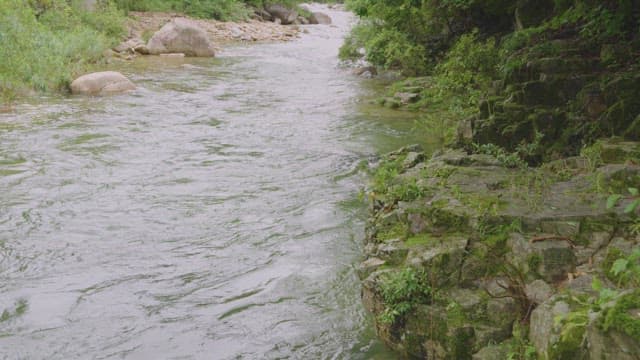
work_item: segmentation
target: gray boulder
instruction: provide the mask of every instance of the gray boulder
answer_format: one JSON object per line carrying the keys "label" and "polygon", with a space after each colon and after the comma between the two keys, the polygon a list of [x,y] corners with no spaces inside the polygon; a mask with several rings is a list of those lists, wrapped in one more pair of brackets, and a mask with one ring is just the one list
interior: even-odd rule
{"label": "gray boulder", "polygon": [[92,95],[98,95],[98,96],[115,94],[133,90],[136,89],[135,85],[128,79],[120,73],[112,71],[107,71],[105,72],[100,72],[84,75],[78,78],[71,83],[71,91],[73,94]]}
{"label": "gray boulder", "polygon": [[194,22],[190,20],[181,18],[175,18],[166,24],[152,36],[147,45],[147,50],[150,54],[155,55],[170,53],[183,53],[187,56],[202,57],[211,57],[215,56],[215,51],[205,31]]}
{"label": "gray boulder", "polygon": [[309,17],[309,23],[312,24],[330,25],[332,23],[332,19],[328,15],[321,12],[313,12]]}
{"label": "gray boulder", "polygon": [[286,6],[279,4],[274,4],[270,5],[266,5],[265,10],[275,19],[279,19],[281,24],[286,25],[294,23],[298,17],[298,13],[294,10],[286,7]]}

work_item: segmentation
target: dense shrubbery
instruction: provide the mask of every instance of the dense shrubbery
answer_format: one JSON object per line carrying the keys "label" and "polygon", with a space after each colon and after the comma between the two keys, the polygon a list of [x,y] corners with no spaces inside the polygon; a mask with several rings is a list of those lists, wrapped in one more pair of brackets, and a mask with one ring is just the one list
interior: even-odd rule
{"label": "dense shrubbery", "polygon": [[289,6],[294,6],[303,1],[299,0],[283,0],[279,1],[259,0],[114,0],[120,8],[133,11],[174,11],[183,12],[194,17],[207,18],[213,18],[223,20],[236,20],[247,19],[253,11],[252,8],[258,8],[263,6],[268,3],[274,3],[283,4]]}
{"label": "dense shrubbery", "polygon": [[[364,47],[367,51],[367,59],[376,65],[403,70],[404,74],[417,75],[428,73],[458,37],[475,29],[479,29],[483,37],[506,31],[511,27],[511,18],[515,4],[515,0],[492,0],[488,1],[470,0],[347,0],[348,7],[365,20],[362,25],[370,30],[358,30],[345,47]],[[353,53],[353,50],[345,49],[344,54]],[[408,62],[405,57],[417,58]],[[398,54],[404,52],[403,56]]]}
{"label": "dense shrubbery", "polygon": [[123,16],[115,6],[106,3],[100,11],[90,14],[82,10],[75,3],[62,0],[31,0],[28,7],[23,0],[0,0],[0,59],[0,98],[9,100],[32,89],[44,91],[65,89],[73,76],[99,60],[102,56],[103,51],[119,39],[124,33]]}
{"label": "dense shrubbery", "polygon": [[[640,137],[639,131],[628,128],[634,117],[612,106],[613,99],[607,98],[609,108],[600,120],[583,112],[585,108],[573,94],[584,88],[592,93],[612,78],[610,74],[626,72],[628,77],[640,69],[637,55],[640,49],[640,2],[632,0],[349,0],[346,5],[362,18],[345,42],[340,53],[342,58],[357,58],[364,53],[367,61],[386,69],[398,71],[405,75],[422,77],[391,87],[391,95],[404,91],[415,92],[416,85],[423,88],[419,96],[421,100],[408,106],[426,110],[418,124],[430,132],[438,132],[442,138],[451,140],[459,121],[469,119],[480,111],[491,126],[496,102],[500,112],[493,133],[482,137],[492,141],[500,137],[514,140],[500,145],[512,151],[523,142],[532,141],[542,117],[549,115],[557,122],[568,121],[573,123],[539,130],[545,133],[545,147],[558,141],[552,152],[562,155],[575,154],[577,150],[600,136],[623,135],[634,139]],[[623,98],[617,108],[636,110],[632,100]],[[586,83],[560,81],[563,75],[581,77]],[[545,71],[546,79],[531,78],[533,71]],[[545,64],[556,63],[556,69],[538,69]],[[536,108],[545,110],[534,114],[525,112]],[[389,102],[385,99],[382,103],[399,106],[397,102]],[[559,100],[555,92],[568,98]],[[514,113],[503,114],[503,108]],[[479,107],[484,102],[484,111]]]}

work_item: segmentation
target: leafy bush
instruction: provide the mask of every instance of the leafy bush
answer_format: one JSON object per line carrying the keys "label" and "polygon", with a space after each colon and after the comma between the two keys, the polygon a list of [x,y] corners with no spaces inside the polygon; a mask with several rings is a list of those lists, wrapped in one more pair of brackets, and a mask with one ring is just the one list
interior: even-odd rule
{"label": "leafy bush", "polygon": [[425,73],[427,69],[425,56],[426,50],[420,45],[412,44],[406,36],[400,32],[392,29],[386,29],[379,32],[366,43],[368,50],[366,59],[375,64],[379,64],[388,69],[399,69],[406,75],[417,75]]}
{"label": "leafy bush", "polygon": [[461,94],[472,95],[470,99],[475,102],[481,95],[478,91],[484,91],[490,86],[492,79],[496,77],[498,72],[499,57],[495,42],[492,38],[481,42],[478,38],[478,30],[472,32],[464,35],[463,34],[446,55],[444,61],[439,64],[436,68],[437,79],[440,87],[450,92]]}
{"label": "leafy bush", "polygon": [[383,281],[381,289],[386,308],[380,317],[382,322],[391,323],[400,317],[411,311],[416,304],[424,303],[428,303],[432,294],[431,289],[427,281],[427,274],[423,271],[416,270],[408,267],[400,271],[392,273]]}

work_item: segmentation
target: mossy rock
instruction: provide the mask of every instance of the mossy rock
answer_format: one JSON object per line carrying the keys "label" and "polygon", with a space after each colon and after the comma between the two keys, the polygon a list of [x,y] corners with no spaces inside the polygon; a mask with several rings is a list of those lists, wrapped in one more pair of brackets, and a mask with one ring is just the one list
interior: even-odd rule
{"label": "mossy rock", "polygon": [[640,358],[640,290],[636,289],[622,294],[612,303],[606,305],[601,315],[592,319],[586,329],[586,342],[588,345],[590,359],[601,359],[634,360]]}
{"label": "mossy rock", "polygon": [[598,176],[600,176],[603,181],[604,185],[611,193],[626,194],[629,188],[636,187],[640,184],[640,167],[636,165],[632,166],[629,166],[617,164],[610,164],[612,165],[607,165],[598,169]]}
{"label": "mossy rock", "polygon": [[629,161],[640,161],[640,143],[634,142],[608,140],[610,141],[600,141],[601,160],[606,164],[623,164]]}

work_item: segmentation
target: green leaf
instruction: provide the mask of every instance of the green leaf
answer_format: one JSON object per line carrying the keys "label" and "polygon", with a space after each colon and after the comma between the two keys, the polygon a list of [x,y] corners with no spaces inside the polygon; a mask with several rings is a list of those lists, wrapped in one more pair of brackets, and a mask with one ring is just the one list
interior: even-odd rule
{"label": "green leaf", "polygon": [[630,262],[626,259],[617,259],[613,264],[610,270],[611,273],[617,276],[618,275],[622,272],[626,270],[629,263]]}
{"label": "green leaf", "polygon": [[602,284],[600,280],[594,277],[592,281],[592,289],[595,291],[599,292],[603,289]]}
{"label": "green leaf", "polygon": [[618,293],[614,290],[606,288],[605,288],[600,291],[599,296],[597,303],[602,304],[606,303],[607,302],[616,297]]}
{"label": "green leaf", "polygon": [[630,213],[637,209],[640,204],[640,199],[636,199],[625,207],[624,212],[625,213]]}
{"label": "green leaf", "polygon": [[639,194],[639,190],[636,188],[628,188],[629,193],[633,196],[638,196]]}
{"label": "green leaf", "polygon": [[610,196],[607,198],[606,208],[608,209],[612,209],[622,197],[623,196],[619,194],[615,194]]}

